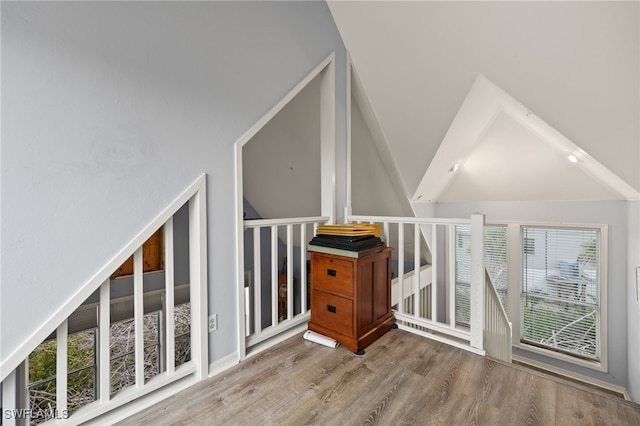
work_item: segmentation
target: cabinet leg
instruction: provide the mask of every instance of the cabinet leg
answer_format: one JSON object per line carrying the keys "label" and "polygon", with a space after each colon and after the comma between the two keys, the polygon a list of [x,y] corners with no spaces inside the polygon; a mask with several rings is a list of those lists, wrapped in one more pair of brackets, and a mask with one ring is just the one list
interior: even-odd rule
{"label": "cabinet leg", "polygon": [[399,328],[397,324],[397,323],[394,322],[391,328],[393,329],[397,329]]}

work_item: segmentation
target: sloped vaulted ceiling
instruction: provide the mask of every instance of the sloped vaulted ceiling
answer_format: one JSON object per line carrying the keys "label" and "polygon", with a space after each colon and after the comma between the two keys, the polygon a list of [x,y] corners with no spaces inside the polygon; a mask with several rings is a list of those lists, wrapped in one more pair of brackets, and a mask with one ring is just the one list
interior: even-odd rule
{"label": "sloped vaulted ceiling", "polygon": [[[638,7],[637,2],[410,2],[328,1],[329,6],[397,164],[407,195],[416,193],[465,98],[478,75],[483,75],[528,108],[538,117],[634,191],[640,188],[639,72]],[[599,180],[575,174],[576,168],[559,157],[552,161],[549,156],[558,154],[540,149],[537,164],[527,166],[545,173],[545,179],[531,184],[541,186],[548,180],[567,183],[564,192],[537,194],[538,188],[531,187],[526,199],[618,199],[626,197]],[[489,188],[500,172],[512,175],[518,167],[513,156],[525,147],[510,144],[508,149],[500,149],[494,140],[513,124],[503,117],[494,124],[492,138],[476,144],[473,152],[468,152],[466,167],[492,159],[492,170],[484,170],[482,188]],[[438,193],[439,200],[469,201],[480,197],[485,200],[523,198],[515,186],[523,183],[521,179],[503,180],[498,192],[494,185],[491,193],[474,192],[474,198],[463,190],[472,178],[461,173]],[[520,142],[530,136],[526,129],[511,126]],[[531,161],[535,156],[530,152],[527,158],[519,161]],[[558,167],[550,167],[557,159]]]}

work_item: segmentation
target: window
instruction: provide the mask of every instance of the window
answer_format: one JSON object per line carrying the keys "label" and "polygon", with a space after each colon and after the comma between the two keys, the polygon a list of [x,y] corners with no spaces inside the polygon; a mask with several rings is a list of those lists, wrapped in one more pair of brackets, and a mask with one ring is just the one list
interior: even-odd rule
{"label": "window", "polygon": [[456,249],[455,254],[456,258],[455,263],[455,279],[456,293],[455,297],[456,323],[468,326],[470,319],[470,267],[471,263],[470,254],[470,245],[471,241],[470,232],[470,226],[466,225],[458,225],[455,227],[456,237]]}
{"label": "window", "polygon": [[[601,272],[601,230],[597,228],[570,228],[523,226],[521,231],[522,243],[522,269],[521,292],[521,331],[520,342],[592,361],[601,361],[601,294],[602,290]],[[532,252],[531,247],[537,248]]]}
{"label": "window", "polygon": [[[514,344],[529,351],[601,371],[606,371],[607,352],[606,343],[606,252],[607,226],[581,225],[567,225],[511,223],[507,225],[485,225],[485,266],[504,308],[513,324]],[[455,264],[456,324],[469,326],[470,272],[470,227],[457,225],[451,240],[455,250]],[[508,267],[514,272],[508,275]]]}
{"label": "window", "polygon": [[[503,225],[486,225],[485,230],[485,267],[502,303],[503,307],[507,310],[507,227]],[[456,293],[456,323],[469,326],[470,310],[470,267],[471,263],[470,252],[470,246],[471,242],[470,229],[469,225],[457,225],[455,229],[456,235],[456,258],[455,271]]]}

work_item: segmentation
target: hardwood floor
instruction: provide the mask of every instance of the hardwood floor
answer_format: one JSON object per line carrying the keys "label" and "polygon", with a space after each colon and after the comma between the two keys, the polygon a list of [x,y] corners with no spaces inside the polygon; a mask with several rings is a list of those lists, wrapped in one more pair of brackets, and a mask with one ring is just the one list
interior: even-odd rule
{"label": "hardwood floor", "polygon": [[152,425],[176,424],[193,425],[366,425],[370,424],[393,425],[586,425],[595,424],[618,425],[640,425],[640,405],[549,375],[489,359],[399,330],[392,330],[367,348],[365,357],[357,357],[345,348],[332,349],[306,341],[299,335],[245,361],[221,375],[208,379],[126,420],[121,424]]}

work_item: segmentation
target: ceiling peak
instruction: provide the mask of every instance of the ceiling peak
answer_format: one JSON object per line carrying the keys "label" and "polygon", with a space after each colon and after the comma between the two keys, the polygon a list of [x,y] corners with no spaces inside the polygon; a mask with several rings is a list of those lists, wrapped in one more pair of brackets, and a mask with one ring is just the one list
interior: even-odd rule
{"label": "ceiling peak", "polygon": [[640,194],[631,186],[504,91],[482,75],[478,75],[454,119],[412,198],[412,202],[423,203],[442,201],[496,201],[638,199]]}

